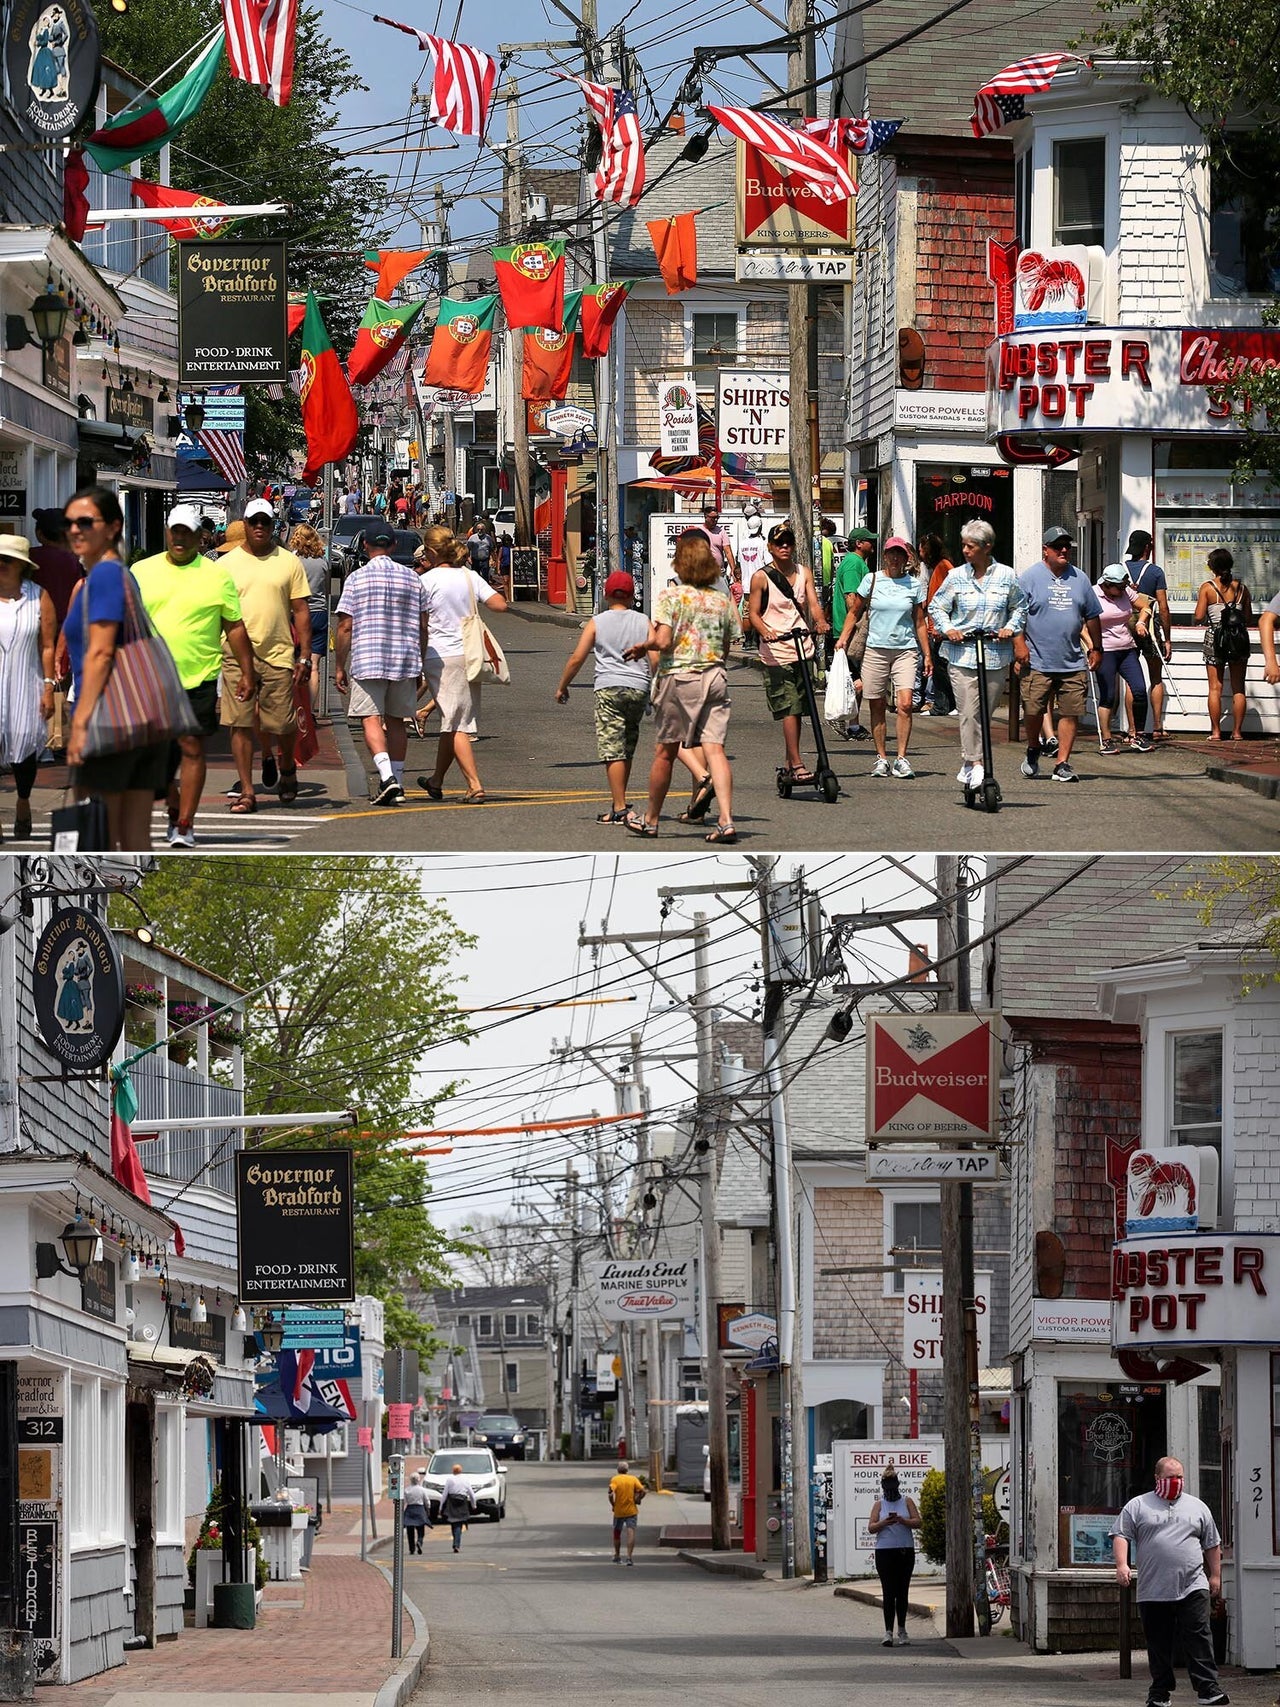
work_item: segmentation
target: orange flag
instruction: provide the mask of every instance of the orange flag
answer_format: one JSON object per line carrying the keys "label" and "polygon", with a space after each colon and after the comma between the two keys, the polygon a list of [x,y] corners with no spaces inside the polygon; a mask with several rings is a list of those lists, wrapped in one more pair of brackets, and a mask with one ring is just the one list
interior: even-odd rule
{"label": "orange flag", "polygon": [[695,212],[689,212],[646,223],[668,294],[677,294],[697,283],[697,250]]}
{"label": "orange flag", "polygon": [[390,300],[398,284],[430,255],[431,250],[417,251],[386,250],[364,252],[364,265],[378,273],[373,295],[384,302]]}

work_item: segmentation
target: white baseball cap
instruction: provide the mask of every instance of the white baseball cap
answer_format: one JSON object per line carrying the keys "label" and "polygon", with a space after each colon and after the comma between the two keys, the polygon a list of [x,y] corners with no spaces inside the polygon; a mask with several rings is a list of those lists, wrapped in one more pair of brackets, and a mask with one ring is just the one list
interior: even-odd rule
{"label": "white baseball cap", "polygon": [[201,515],[195,506],[188,504],[178,504],[172,508],[167,517],[167,526],[171,529],[175,527],[183,527],[197,534],[201,527]]}
{"label": "white baseball cap", "polygon": [[256,498],[247,503],[243,512],[243,516],[246,521],[257,516],[265,516],[274,520],[275,512],[271,503],[263,498]]}

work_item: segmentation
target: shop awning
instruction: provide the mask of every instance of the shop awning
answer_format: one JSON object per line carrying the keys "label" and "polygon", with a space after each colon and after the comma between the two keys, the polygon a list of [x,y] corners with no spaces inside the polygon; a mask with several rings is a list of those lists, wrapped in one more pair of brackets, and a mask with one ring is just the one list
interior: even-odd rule
{"label": "shop awning", "polygon": [[0,227],[0,266],[29,266],[56,271],[75,290],[77,297],[87,299],[103,318],[122,321],[129,307],[106,279],[81,251],[50,226],[7,225]]}
{"label": "shop awning", "polygon": [[182,1388],[198,1397],[212,1393],[218,1367],[204,1352],[151,1344],[141,1341],[130,1341],[127,1347],[128,1367],[130,1378],[143,1384],[165,1389]]}

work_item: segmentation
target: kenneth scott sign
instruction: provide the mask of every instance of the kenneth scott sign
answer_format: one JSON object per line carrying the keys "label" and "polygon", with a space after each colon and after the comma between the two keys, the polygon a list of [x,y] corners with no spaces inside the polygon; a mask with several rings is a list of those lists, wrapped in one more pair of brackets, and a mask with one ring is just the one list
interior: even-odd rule
{"label": "kenneth scott sign", "polygon": [[236,1154],[236,1177],[239,1296],[245,1303],[344,1302],[355,1298],[354,1269],[352,1151],[342,1148],[304,1151],[241,1151]]}

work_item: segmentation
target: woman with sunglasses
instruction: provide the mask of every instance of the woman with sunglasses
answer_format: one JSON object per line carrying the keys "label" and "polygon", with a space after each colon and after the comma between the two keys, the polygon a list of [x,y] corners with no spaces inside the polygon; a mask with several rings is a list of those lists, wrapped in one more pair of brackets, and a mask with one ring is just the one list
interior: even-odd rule
{"label": "woman with sunglasses", "polygon": [[801,724],[806,710],[803,671],[797,652],[797,641],[783,637],[798,632],[809,637],[798,642],[807,647],[811,664],[817,654],[812,636],[830,631],[808,567],[795,561],[795,535],[789,524],[777,523],[770,529],[766,540],[771,562],[751,576],[748,621],[760,640],[759,653],[765,667],[767,703],[775,721],[782,723],[785,760],[780,776],[799,786],[813,785],[816,777],[805,765],[800,750]]}
{"label": "woman with sunglasses", "polygon": [[125,614],[125,567],[122,554],[123,514],[116,494],[105,486],[93,485],[80,489],[65,506],[70,546],[84,567],[85,576],[68,611],[64,629],[74,684],[75,701],[68,741],[67,759],[77,799],[101,798],[106,807],[110,848],[122,851],[149,851],[153,801],[167,789],[169,744],[167,740],[88,760],[84,751],[89,719],[109,679]]}
{"label": "woman with sunglasses", "polygon": [[[868,639],[862,665],[863,694],[870,703],[870,726],[877,754],[872,776],[911,779],[915,774],[907,755],[911,731],[917,661],[923,655],[926,679],[933,673],[933,658],[919,582],[912,570],[910,543],[899,536],[886,541],[880,568],[866,577],[849,606],[836,649],[846,649],[864,609],[870,609]],[[897,754],[891,765],[887,753],[887,707],[891,691],[895,699]]]}

